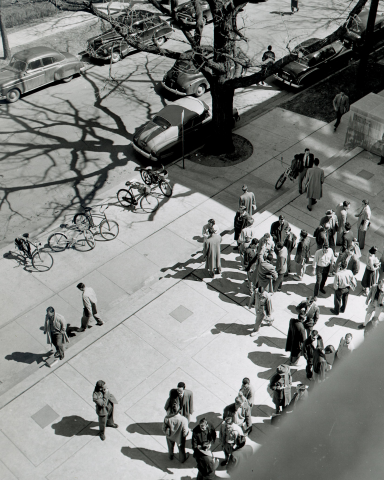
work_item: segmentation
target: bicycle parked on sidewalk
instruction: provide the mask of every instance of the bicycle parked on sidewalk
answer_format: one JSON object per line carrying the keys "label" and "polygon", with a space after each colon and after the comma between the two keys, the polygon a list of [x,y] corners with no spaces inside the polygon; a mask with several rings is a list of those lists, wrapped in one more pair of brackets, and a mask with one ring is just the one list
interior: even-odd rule
{"label": "bicycle parked on sidewalk", "polygon": [[[119,230],[119,226],[117,222],[113,220],[108,219],[105,212],[109,205],[102,205],[100,208],[100,213],[96,213],[92,214],[92,207],[82,207],[84,212],[77,213],[73,218],[73,223],[79,227],[89,229],[94,235],[99,234],[103,237],[104,240],[108,241],[112,240],[118,236]],[[96,225],[94,222],[94,217],[103,218],[100,223]]]}
{"label": "bicycle parked on sidewalk", "polygon": [[134,171],[139,171],[142,179],[146,185],[159,185],[159,187],[164,196],[169,197],[172,195],[173,189],[168,179],[167,181],[168,173],[162,164],[160,169],[155,169],[151,167],[142,168],[137,166]]}
{"label": "bicycle parked on sidewalk", "polygon": [[[293,181],[297,178],[298,172],[294,170],[290,165],[285,171],[285,172],[281,174],[275,185],[275,189],[278,190],[281,188],[287,179]],[[281,157],[281,163],[283,166],[283,157]]]}
{"label": "bicycle parked on sidewalk", "polygon": [[66,224],[62,224],[59,228],[66,228],[68,233],[69,231],[69,236],[61,232],[56,232],[51,235],[48,239],[48,244],[54,252],[59,252],[63,251],[68,248],[74,247],[77,251],[87,251],[91,250],[95,248],[95,241],[94,237],[92,233],[89,229],[84,228],[80,228],[77,226],[70,226]]}
{"label": "bicycle parked on sidewalk", "polygon": [[[135,182],[127,181],[125,185],[129,188],[127,189],[120,189],[117,193],[117,198],[120,204],[124,207],[129,207],[133,206],[134,211],[139,204],[143,211],[150,213],[154,211],[158,208],[159,204],[158,198],[153,194],[153,190],[157,187],[151,187],[147,185],[143,184],[139,182]],[[137,190],[138,194],[134,194],[133,190]]]}
{"label": "bicycle parked on sidewalk", "polygon": [[[29,239],[29,233],[24,233],[23,235],[15,239],[15,246],[19,252],[23,255],[24,259],[27,259],[31,260],[32,265],[36,270],[41,272],[50,270],[54,262],[53,258],[50,253],[42,250],[41,243],[33,242]],[[33,251],[31,247],[35,248]]]}

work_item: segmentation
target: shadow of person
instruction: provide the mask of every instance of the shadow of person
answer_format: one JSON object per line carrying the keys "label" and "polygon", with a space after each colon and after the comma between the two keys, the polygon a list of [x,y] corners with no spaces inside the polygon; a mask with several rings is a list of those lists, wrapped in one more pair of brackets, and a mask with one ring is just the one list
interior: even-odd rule
{"label": "shadow of person", "polygon": [[195,236],[193,237],[191,238],[199,243],[203,243],[204,242],[204,238],[200,236]]}
{"label": "shadow of person", "polygon": [[254,324],[248,325],[233,323],[227,324],[229,323],[219,323],[215,325],[215,327],[211,329],[211,333],[214,334],[225,333],[234,335],[243,336],[250,335],[251,331],[253,330]]}
{"label": "shadow of person", "polygon": [[[55,432],[56,435],[67,437],[78,436],[99,436],[99,426],[98,422],[86,420],[81,417],[76,415],[63,417],[59,422],[51,425],[51,427]],[[91,428],[93,427],[97,427],[97,429]]]}
{"label": "shadow of person", "polygon": [[273,343],[276,348],[285,349],[286,343],[286,338],[260,336],[253,342],[257,345],[256,346],[260,347],[264,344],[268,346],[270,346],[268,342],[264,341],[264,339],[268,340],[268,341]]}
{"label": "shadow of person", "polygon": [[147,435],[164,436],[164,434],[162,430],[162,423],[156,422],[152,422],[150,423],[137,423],[129,425],[126,430],[130,433],[138,433],[143,435]]}
{"label": "shadow of person", "polygon": [[272,407],[268,405],[260,404],[256,405],[253,406],[256,407],[264,414],[264,416],[267,418],[271,417],[272,414],[275,413],[275,409]]}
{"label": "shadow of person", "polygon": [[190,428],[192,429],[198,425],[199,425],[200,420],[204,418],[216,429],[220,426],[223,420],[220,413],[214,412],[207,412],[196,417],[196,422],[191,422],[190,424]]}
{"label": "shadow of person", "polygon": [[47,358],[50,356],[50,353],[38,354],[33,353],[29,352],[13,352],[13,353],[5,356],[4,358],[9,361],[15,361],[21,363],[31,364],[35,362],[38,364],[42,363]]}
{"label": "shadow of person", "polygon": [[[336,317],[330,317],[324,324],[328,327],[340,326],[344,326],[348,321],[348,319],[337,317],[339,316],[334,316]],[[357,326],[360,324],[356,324],[356,328],[357,330]]]}
{"label": "shadow of person", "polygon": [[141,461],[152,467],[156,467],[166,473],[171,474],[173,473],[168,468],[168,466],[174,468],[185,468],[184,465],[179,462],[177,458],[178,454],[175,454],[173,461],[169,459],[168,453],[155,451],[145,448],[121,447],[121,453],[132,460],[136,460]]}
{"label": "shadow of person", "polygon": [[249,352],[248,357],[254,364],[268,369],[262,372],[259,372],[257,376],[264,379],[269,379],[276,371],[277,366],[286,362],[287,362],[288,358],[280,354],[275,354],[268,352]]}
{"label": "shadow of person", "polygon": [[273,11],[269,13],[272,14],[276,14],[281,16],[292,15],[293,15],[293,12],[291,11],[285,12],[277,11]]}

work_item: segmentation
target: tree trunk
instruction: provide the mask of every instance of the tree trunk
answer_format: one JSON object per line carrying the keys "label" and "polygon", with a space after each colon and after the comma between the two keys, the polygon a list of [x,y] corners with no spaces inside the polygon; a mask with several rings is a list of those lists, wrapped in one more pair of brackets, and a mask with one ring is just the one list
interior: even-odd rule
{"label": "tree trunk", "polygon": [[214,82],[210,82],[212,102],[212,112],[213,116],[212,123],[212,135],[209,144],[209,150],[215,154],[231,153],[234,151],[234,147],[232,138],[233,116],[233,107],[234,89],[225,84],[226,77],[224,74],[223,78],[217,77],[213,77]]}
{"label": "tree trunk", "polygon": [[1,0],[0,2],[0,31],[2,42],[4,59],[8,60],[11,56],[11,51],[10,49],[5,26],[2,16],[1,7]]}

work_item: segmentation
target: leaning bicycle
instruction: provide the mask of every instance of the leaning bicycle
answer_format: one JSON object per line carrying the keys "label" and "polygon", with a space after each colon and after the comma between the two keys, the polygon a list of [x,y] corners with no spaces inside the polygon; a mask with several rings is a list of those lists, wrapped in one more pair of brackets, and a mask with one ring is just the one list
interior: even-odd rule
{"label": "leaning bicycle", "polygon": [[[298,172],[293,170],[291,166],[289,166],[281,175],[277,181],[275,185],[275,189],[278,190],[281,188],[287,179],[294,181],[297,177]],[[283,157],[281,157],[281,162],[283,166]]]}
{"label": "leaning bicycle", "polygon": [[[83,212],[76,214],[73,218],[73,223],[78,226],[92,230],[93,235],[100,234],[104,240],[108,241],[112,240],[118,236],[119,230],[119,226],[117,222],[113,220],[108,219],[105,213],[109,205],[103,205],[99,208],[100,213],[92,213],[92,207],[83,207]],[[94,217],[103,219],[97,224],[95,224]]]}
{"label": "leaning bicycle", "polygon": [[139,171],[142,179],[146,185],[158,185],[161,191],[166,197],[170,197],[173,193],[173,189],[170,183],[167,179],[168,175],[168,171],[167,171],[162,164],[160,169],[155,169],[151,167],[142,168],[137,166],[134,171]]}
{"label": "leaning bicycle", "polygon": [[25,259],[29,259],[31,261],[32,265],[37,271],[42,272],[50,270],[52,266],[54,261],[52,257],[49,252],[42,250],[41,243],[35,243],[30,240],[28,232],[23,234],[23,235],[15,239],[15,246]]}
{"label": "leaning bicycle", "polygon": [[66,228],[66,234],[62,232],[56,232],[51,235],[48,239],[48,244],[52,251],[57,252],[61,252],[68,248],[72,247],[77,250],[82,252],[92,250],[95,248],[95,240],[93,235],[91,231],[84,228],[80,228],[76,226],[70,226],[67,224],[61,224],[60,228]]}
{"label": "leaning bicycle", "polygon": [[[139,204],[143,211],[150,213],[154,211],[158,208],[159,204],[158,198],[152,193],[155,187],[151,187],[147,185],[143,184],[139,182],[133,182],[127,181],[125,185],[129,188],[127,189],[120,189],[117,193],[117,198],[120,204],[124,207],[133,207],[134,210]],[[135,189],[139,193],[135,194]]]}

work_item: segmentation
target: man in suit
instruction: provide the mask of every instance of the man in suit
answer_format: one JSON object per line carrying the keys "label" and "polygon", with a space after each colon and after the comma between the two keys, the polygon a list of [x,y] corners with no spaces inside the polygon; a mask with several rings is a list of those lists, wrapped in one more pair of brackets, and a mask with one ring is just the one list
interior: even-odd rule
{"label": "man in suit", "polygon": [[360,268],[361,263],[359,258],[356,254],[354,245],[352,244],[348,249],[338,255],[335,267],[336,272],[338,268],[338,267],[341,262],[345,262],[347,265],[347,270],[350,270],[353,274],[354,276],[358,275]]}
{"label": "man in suit", "polygon": [[299,154],[300,156],[300,166],[299,170],[298,183],[299,193],[302,194],[303,192],[303,181],[307,173],[308,169],[312,168],[314,163],[314,156],[310,151],[310,149],[306,148],[304,152],[304,153]]}
{"label": "man in suit", "polygon": [[297,313],[302,313],[305,315],[305,319],[303,323],[308,338],[315,325],[319,319],[320,314],[320,310],[316,302],[318,297],[310,296],[306,300],[301,302],[296,308]]}
{"label": "man in suit", "polygon": [[192,448],[194,451],[194,457],[196,458],[197,449],[204,445],[205,443],[209,443],[209,448],[215,443],[216,437],[216,432],[214,427],[207,422],[206,418],[202,418],[197,426],[193,429],[192,434]]}
{"label": "man in suit", "polygon": [[302,351],[303,344],[306,338],[305,328],[303,324],[306,318],[305,313],[299,313],[298,318],[291,318],[290,320],[287,338],[286,343],[285,351],[290,352],[290,365],[297,365]]}
{"label": "man in suit", "polygon": [[315,157],[314,162],[314,167],[308,170],[304,181],[307,187],[307,193],[308,203],[307,208],[310,212],[312,209],[312,205],[316,204],[318,200],[322,198],[322,185],[324,182],[324,173],[323,169],[319,168],[319,159]]}
{"label": "man in suit", "polygon": [[312,381],[313,373],[313,363],[314,353],[317,347],[318,348],[324,349],[323,339],[319,334],[317,330],[312,330],[308,338],[304,341],[303,348],[303,354],[307,362],[306,371],[306,375],[309,380]]}
{"label": "man in suit", "polygon": [[259,287],[263,287],[268,292],[273,292],[272,281],[276,281],[278,277],[278,272],[277,274],[276,269],[272,264],[273,258],[272,254],[268,254],[266,259],[260,259],[260,263],[257,272],[257,281],[255,282]]}
{"label": "man in suit", "polygon": [[352,244],[354,237],[351,227],[350,223],[346,222],[344,227],[344,231],[342,237],[341,246],[342,244],[341,252],[346,252],[344,251],[349,250]]}
{"label": "man in suit", "polygon": [[242,428],[243,435],[248,435],[252,430],[252,421],[251,408],[243,395],[238,395],[235,399],[235,403],[229,405],[225,407],[223,414],[223,419],[226,419],[228,417],[232,417],[235,424]]}
{"label": "man in suit", "polygon": [[333,106],[336,113],[337,120],[334,126],[335,133],[340,123],[342,115],[349,111],[349,97],[342,91],[336,95],[333,100]]}
{"label": "man in suit", "polygon": [[326,211],[325,216],[321,218],[320,223],[320,225],[324,225],[328,224],[329,225],[328,232],[328,239],[329,245],[335,253],[336,241],[337,233],[339,225],[338,223],[338,219],[335,213],[332,209],[330,209]]}
{"label": "man in suit", "polygon": [[[188,424],[190,420],[190,416],[193,412],[193,392],[189,390],[186,390],[186,386],[184,382],[179,382],[177,386],[177,392],[179,397],[180,411],[181,415],[187,418]],[[168,398],[164,408],[166,411],[169,409],[172,390],[170,392],[170,397]]]}
{"label": "man in suit", "polygon": [[256,203],[255,196],[252,192],[248,192],[248,187],[245,185],[242,186],[243,194],[240,196],[239,201],[239,207],[244,206],[246,207],[246,211],[249,216],[251,216],[255,213],[256,209]]}
{"label": "man in suit", "polygon": [[164,419],[162,429],[165,434],[168,448],[169,459],[172,460],[174,456],[174,447],[176,443],[179,450],[179,459],[180,463],[185,463],[189,457],[189,453],[185,452],[186,437],[189,435],[188,420],[177,411],[177,405],[172,405]]}
{"label": "man in suit", "polygon": [[276,265],[276,271],[279,277],[275,281],[273,287],[275,291],[280,292],[284,277],[288,270],[287,262],[288,254],[287,248],[283,246],[281,242],[276,243],[277,260]]}
{"label": "man in suit", "polygon": [[113,415],[114,411],[114,404],[118,403],[116,399],[109,391],[104,381],[100,380],[96,384],[93,394],[93,400],[96,405],[96,412],[99,418],[99,422],[100,436],[101,440],[105,441],[105,430],[106,426],[114,428],[118,428],[118,425],[114,423]]}
{"label": "man in suit", "polygon": [[284,242],[286,235],[286,229],[289,225],[289,224],[285,219],[283,215],[280,215],[278,220],[272,223],[271,226],[270,233],[275,243],[279,242],[284,243]]}

